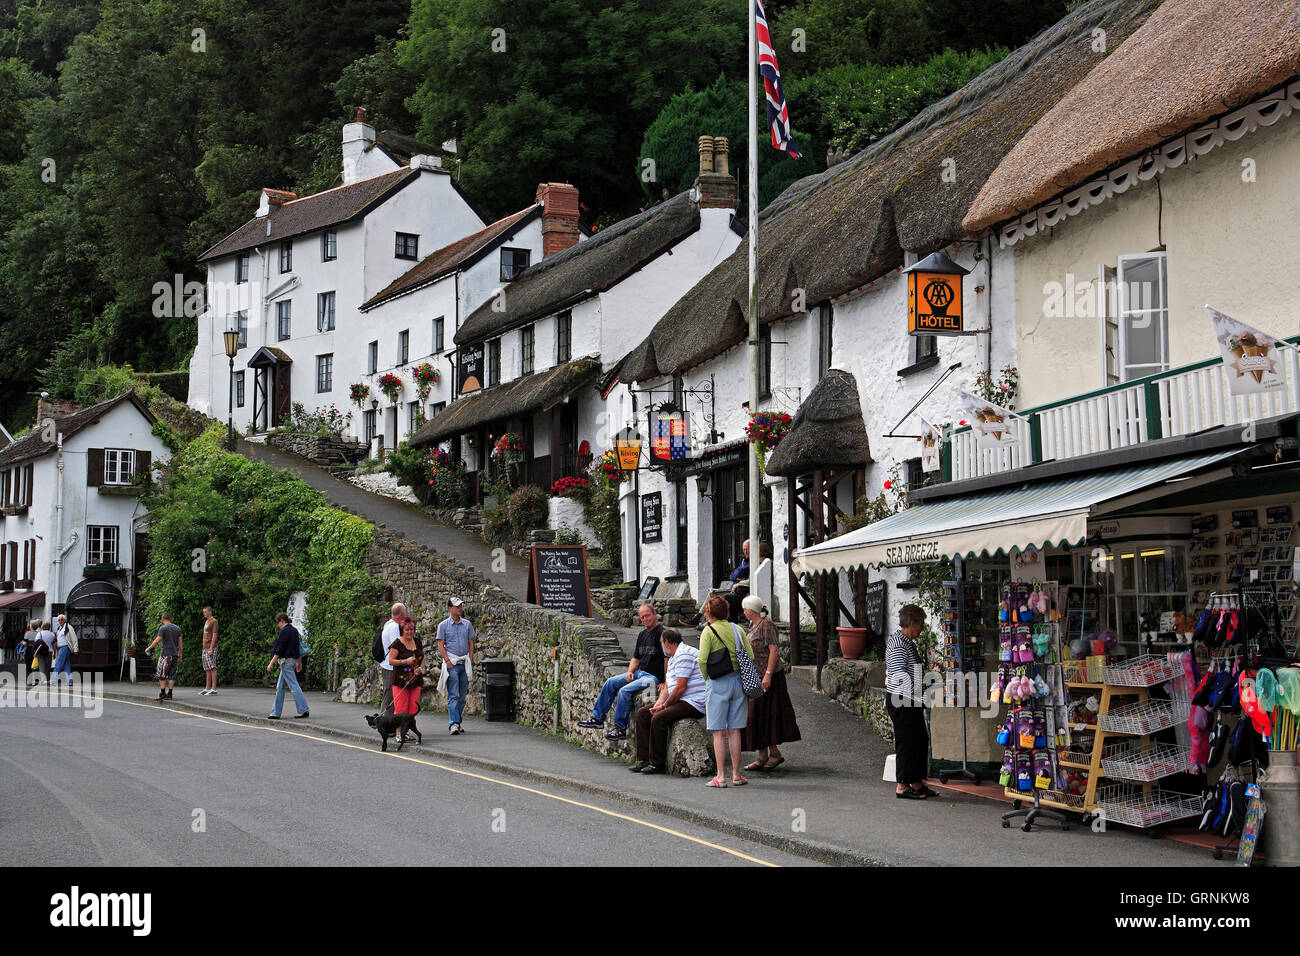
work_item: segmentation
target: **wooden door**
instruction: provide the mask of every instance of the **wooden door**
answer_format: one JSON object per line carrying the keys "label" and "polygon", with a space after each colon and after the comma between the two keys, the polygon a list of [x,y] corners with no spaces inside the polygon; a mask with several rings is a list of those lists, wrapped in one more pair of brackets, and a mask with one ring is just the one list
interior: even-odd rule
{"label": "wooden door", "polygon": [[291,391],[290,387],[292,366],[287,364],[279,364],[275,366],[274,375],[272,418],[272,427],[277,427],[287,422],[290,416],[291,402]]}

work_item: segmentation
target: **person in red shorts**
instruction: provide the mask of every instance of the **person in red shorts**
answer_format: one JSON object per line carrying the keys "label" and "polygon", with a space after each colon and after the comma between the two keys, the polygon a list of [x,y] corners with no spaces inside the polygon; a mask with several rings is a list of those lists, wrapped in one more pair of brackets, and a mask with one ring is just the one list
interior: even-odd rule
{"label": "person in red shorts", "polygon": [[[421,642],[416,633],[416,627],[413,619],[405,617],[400,624],[400,636],[389,648],[388,663],[393,666],[393,694],[394,714],[409,714],[413,716],[418,712],[420,695],[423,683],[423,665],[424,653]],[[402,743],[404,735],[399,734],[398,743]]]}

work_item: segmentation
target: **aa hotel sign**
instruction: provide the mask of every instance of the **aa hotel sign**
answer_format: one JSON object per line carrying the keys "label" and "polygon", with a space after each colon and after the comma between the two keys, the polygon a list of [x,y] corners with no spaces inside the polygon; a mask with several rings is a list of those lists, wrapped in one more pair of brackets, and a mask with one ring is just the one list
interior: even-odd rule
{"label": "aa hotel sign", "polygon": [[912,335],[963,335],[963,297],[962,278],[969,272],[941,253],[935,253],[905,270],[908,280],[908,332]]}

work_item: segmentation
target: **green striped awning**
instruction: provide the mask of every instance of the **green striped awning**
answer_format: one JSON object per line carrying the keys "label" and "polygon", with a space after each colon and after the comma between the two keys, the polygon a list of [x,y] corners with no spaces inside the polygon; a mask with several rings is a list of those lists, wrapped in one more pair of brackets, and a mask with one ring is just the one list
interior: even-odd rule
{"label": "green striped awning", "polygon": [[796,552],[791,565],[797,573],[844,570],[865,567],[891,567],[930,562],[961,556],[978,557],[1007,553],[1013,548],[1077,545],[1086,538],[1088,517],[1104,509],[1104,504],[1191,473],[1240,453],[1239,448],[1093,474],[1048,480],[990,492],[955,497],[910,508],[868,526]]}

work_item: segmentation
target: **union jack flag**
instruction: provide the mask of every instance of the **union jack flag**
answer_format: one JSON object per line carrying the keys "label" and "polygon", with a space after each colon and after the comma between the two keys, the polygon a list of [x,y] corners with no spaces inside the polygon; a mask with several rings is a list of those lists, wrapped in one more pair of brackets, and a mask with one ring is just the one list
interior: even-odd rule
{"label": "union jack flag", "polygon": [[754,0],[756,7],[756,23],[759,69],[762,77],[766,98],[767,121],[771,132],[771,140],[773,147],[786,152],[795,159],[802,157],[791,136],[788,109],[781,87],[780,72],[761,0]]}

